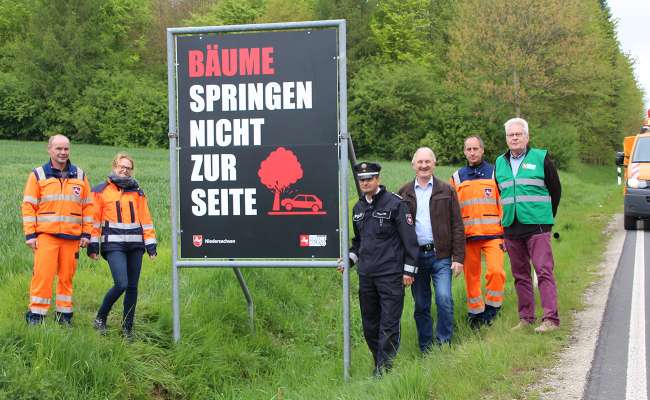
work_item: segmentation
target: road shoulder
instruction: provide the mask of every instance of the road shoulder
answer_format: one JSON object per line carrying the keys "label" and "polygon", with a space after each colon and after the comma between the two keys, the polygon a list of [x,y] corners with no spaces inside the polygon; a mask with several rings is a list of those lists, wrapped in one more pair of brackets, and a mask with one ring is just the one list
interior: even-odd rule
{"label": "road shoulder", "polygon": [[616,214],[605,229],[604,234],[609,240],[602,260],[597,270],[598,278],[585,292],[583,296],[585,306],[584,310],[573,313],[573,328],[569,338],[569,343],[558,355],[558,361],[554,366],[546,369],[541,373],[542,379],[529,388],[528,393],[539,393],[539,398],[543,400],[578,400],[582,399],[585,387],[592,362],[613,277],[617,267],[625,237],[622,214]]}

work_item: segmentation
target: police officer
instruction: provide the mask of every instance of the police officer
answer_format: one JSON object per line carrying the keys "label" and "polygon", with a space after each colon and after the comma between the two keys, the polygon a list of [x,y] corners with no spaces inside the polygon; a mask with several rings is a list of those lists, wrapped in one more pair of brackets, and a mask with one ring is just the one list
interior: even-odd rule
{"label": "police officer", "polygon": [[404,301],[404,286],[412,285],[417,269],[416,264],[418,248],[413,219],[406,206],[399,196],[386,191],[385,187],[380,185],[379,174],[381,167],[378,163],[363,162],[355,165],[354,170],[360,185],[362,196],[353,208],[353,224],[354,236],[349,254],[352,265],[356,262],[359,276],[359,296],[364,336],[373,355],[375,367],[373,373],[377,377],[390,368],[400,344],[400,322]]}

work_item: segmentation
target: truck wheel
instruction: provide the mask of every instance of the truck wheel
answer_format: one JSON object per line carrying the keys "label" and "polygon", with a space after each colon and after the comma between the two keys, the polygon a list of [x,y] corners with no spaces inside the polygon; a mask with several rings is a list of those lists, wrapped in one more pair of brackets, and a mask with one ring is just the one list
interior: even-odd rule
{"label": "truck wheel", "polygon": [[637,226],[636,219],[636,218],[632,216],[624,215],[624,226],[625,230],[636,230],[636,224]]}

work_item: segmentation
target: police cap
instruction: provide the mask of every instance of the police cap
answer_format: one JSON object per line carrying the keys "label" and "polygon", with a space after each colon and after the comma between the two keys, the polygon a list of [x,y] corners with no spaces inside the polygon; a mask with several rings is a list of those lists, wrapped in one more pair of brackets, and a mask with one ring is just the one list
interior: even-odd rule
{"label": "police cap", "polygon": [[366,162],[362,162],[357,164],[353,168],[356,175],[357,179],[368,179],[373,177],[378,176],[381,169],[381,165],[377,163]]}

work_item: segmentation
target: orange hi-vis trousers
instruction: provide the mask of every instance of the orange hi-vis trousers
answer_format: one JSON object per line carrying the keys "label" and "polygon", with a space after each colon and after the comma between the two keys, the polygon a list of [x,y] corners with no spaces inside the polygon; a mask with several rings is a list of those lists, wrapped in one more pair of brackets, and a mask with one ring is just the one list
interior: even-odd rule
{"label": "orange hi-vis trousers", "polygon": [[[500,307],[503,302],[505,283],[504,258],[503,243],[503,239],[489,239],[485,240],[466,240],[464,270],[466,287],[468,312],[471,314],[481,314],[485,309],[485,304],[495,307]],[[481,262],[481,253],[485,254],[486,264],[486,294],[484,303],[481,288],[481,275],[482,271]]]}
{"label": "orange hi-vis trousers", "polygon": [[30,289],[30,300],[29,309],[33,314],[46,315],[50,306],[52,294],[52,284],[55,276],[58,276],[56,295],[56,311],[64,313],[72,313],[73,309],[72,299],[73,289],[73,278],[76,270],[79,248],[79,240],[59,238],[49,234],[39,234],[37,238],[37,248],[34,252],[34,266]]}

